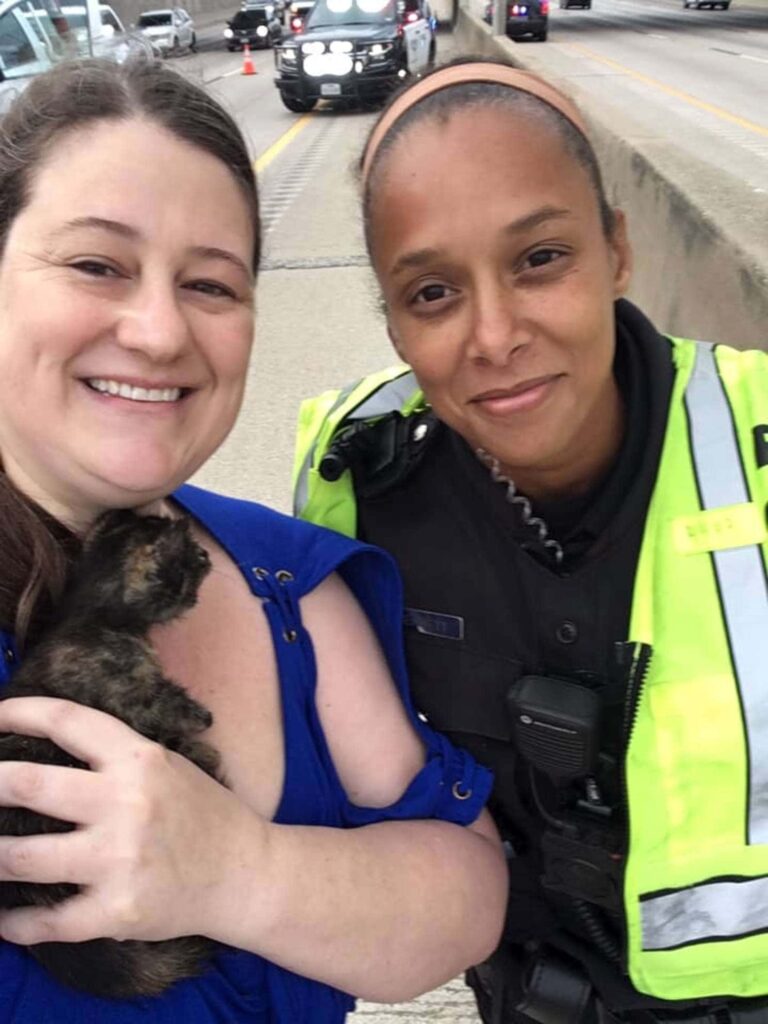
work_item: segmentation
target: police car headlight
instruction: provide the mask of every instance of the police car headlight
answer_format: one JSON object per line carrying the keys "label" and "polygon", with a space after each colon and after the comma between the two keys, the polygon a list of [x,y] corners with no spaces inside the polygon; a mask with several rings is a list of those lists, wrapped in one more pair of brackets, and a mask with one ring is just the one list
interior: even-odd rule
{"label": "police car headlight", "polygon": [[332,41],[329,46],[330,53],[351,53],[353,49],[353,44],[348,41]]}
{"label": "police car headlight", "polygon": [[301,49],[303,55],[312,55],[323,54],[325,51],[325,46],[323,42],[317,41],[303,43]]}
{"label": "police car headlight", "polygon": [[280,52],[281,58],[285,63],[296,63],[296,47],[283,47]]}
{"label": "police car headlight", "polygon": [[393,48],[393,43],[375,43],[370,46],[369,53],[372,58],[380,58],[388,54]]}
{"label": "police car headlight", "polygon": [[261,38],[267,36],[268,32],[267,27],[263,25],[259,25],[256,29],[256,35]]}
{"label": "police car headlight", "polygon": [[223,31],[223,34],[226,39],[233,38],[234,34],[232,29],[228,28]]}

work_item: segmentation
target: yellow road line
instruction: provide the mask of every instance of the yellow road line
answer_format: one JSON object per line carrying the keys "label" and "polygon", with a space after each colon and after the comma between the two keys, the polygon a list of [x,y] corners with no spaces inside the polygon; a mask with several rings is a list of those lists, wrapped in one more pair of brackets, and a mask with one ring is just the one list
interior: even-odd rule
{"label": "yellow road line", "polygon": [[641,73],[628,68],[613,60],[599,55],[579,44],[567,43],[561,45],[579,52],[592,60],[605,65],[625,75],[662,91],[693,106],[703,110],[723,120],[727,120],[751,132],[768,137],[768,128],[762,126],[733,114],[712,104],[700,100],[684,92]]}
{"label": "yellow road line", "polygon": [[310,112],[303,115],[259,157],[254,163],[254,167],[257,173],[262,172],[308,123],[313,116]]}

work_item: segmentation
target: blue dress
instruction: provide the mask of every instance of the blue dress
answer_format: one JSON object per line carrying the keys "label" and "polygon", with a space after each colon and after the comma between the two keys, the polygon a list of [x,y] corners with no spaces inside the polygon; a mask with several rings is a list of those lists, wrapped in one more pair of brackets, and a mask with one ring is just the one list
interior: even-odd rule
{"label": "blue dress", "polygon": [[[178,502],[216,538],[238,565],[268,619],[278,663],[284,721],[286,761],[284,787],[275,822],[348,828],[385,820],[434,818],[467,825],[477,817],[490,791],[491,774],[420,721],[410,706],[401,640],[402,607],[399,577],[389,557],[379,550],[259,506],[185,486],[176,495]],[[368,809],[352,805],[343,791],[330,756],[314,702],[315,668],[311,642],[300,620],[299,599],[336,570],[356,596],[377,633],[403,700],[427,749],[427,762],[398,801],[388,808]],[[353,997],[319,982],[306,979],[248,952],[222,947],[205,975],[180,982],[159,997],[116,1001],[73,992],[49,977],[24,948],[0,941],[0,1024],[339,1024],[354,1007]],[[15,657],[12,637],[1,634],[0,685],[7,680]]]}

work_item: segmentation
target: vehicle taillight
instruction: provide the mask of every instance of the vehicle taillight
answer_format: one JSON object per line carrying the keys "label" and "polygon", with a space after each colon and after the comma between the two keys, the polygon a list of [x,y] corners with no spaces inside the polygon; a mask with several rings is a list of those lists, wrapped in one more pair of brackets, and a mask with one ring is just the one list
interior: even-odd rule
{"label": "vehicle taillight", "polygon": [[408,23],[412,23],[419,20],[419,14],[414,11],[406,13],[404,20]]}
{"label": "vehicle taillight", "polygon": [[550,0],[541,0],[540,7],[541,12],[544,16],[549,14]]}
{"label": "vehicle taillight", "polygon": [[302,31],[303,25],[303,20],[299,17],[295,17],[291,19],[290,26],[292,31],[297,33]]}

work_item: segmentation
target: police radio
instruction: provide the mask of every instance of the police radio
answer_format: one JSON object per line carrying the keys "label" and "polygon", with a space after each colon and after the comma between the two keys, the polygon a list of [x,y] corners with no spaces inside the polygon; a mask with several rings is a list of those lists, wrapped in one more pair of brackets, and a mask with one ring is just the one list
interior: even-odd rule
{"label": "police radio", "polygon": [[[621,907],[621,831],[611,819],[612,809],[604,803],[595,775],[600,761],[600,736],[603,700],[599,691],[566,679],[528,674],[517,680],[507,692],[507,703],[516,751],[529,763],[531,792],[538,811],[547,826],[540,840],[544,869],[541,881],[544,886],[572,897],[595,929],[602,928],[582,901],[600,906],[615,913]],[[559,794],[575,789],[582,795],[564,809],[548,810],[541,799],[536,779],[536,772],[545,774]],[[603,944],[607,947],[611,940],[606,935]]]}
{"label": "police radio", "polygon": [[599,750],[599,734],[602,704],[600,697],[594,690],[567,680],[542,676],[530,675],[521,677],[508,691],[507,700],[517,750],[535,767],[558,783],[583,778],[594,772]]}

